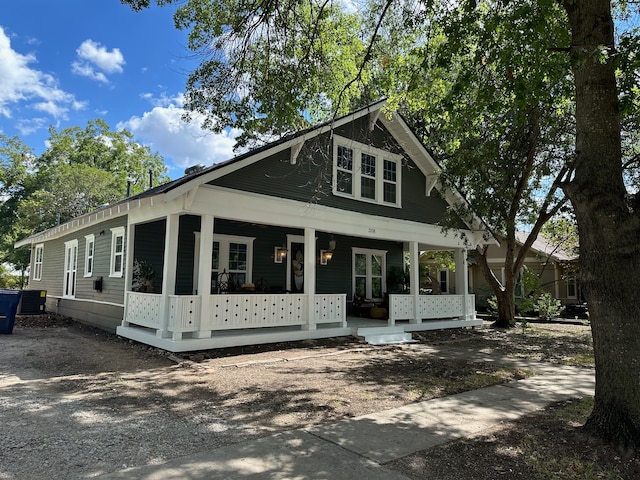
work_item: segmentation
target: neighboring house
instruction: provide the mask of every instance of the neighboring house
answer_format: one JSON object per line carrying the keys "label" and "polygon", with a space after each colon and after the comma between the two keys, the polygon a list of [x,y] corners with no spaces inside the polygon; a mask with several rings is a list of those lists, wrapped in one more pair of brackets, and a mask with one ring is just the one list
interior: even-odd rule
{"label": "neighboring house", "polygon": [[[31,286],[47,291],[47,309],[113,331],[122,336],[174,352],[271,342],[361,334],[353,329],[352,306],[354,295],[388,309],[388,319],[364,322],[386,326],[389,332],[481,325],[475,316],[474,297],[467,292],[467,249],[494,240],[480,219],[444,234],[439,224],[449,206],[465,200],[457,193],[440,188],[437,164],[400,116],[381,114],[383,100],[343,117],[309,129],[211,167],[191,170],[183,177],[16,242],[16,247],[29,246],[32,250]],[[456,261],[457,295],[440,296],[412,293],[388,294],[387,272],[404,264],[405,250],[412,261],[411,284],[418,285],[418,254],[425,249],[452,250]]]}
{"label": "neighboring house", "polygon": [[[542,289],[561,301],[564,306],[569,306],[583,303],[580,287],[577,274],[578,268],[578,257],[568,253],[546,241],[542,237],[538,237],[533,243],[523,265],[539,277]],[[456,277],[448,268],[440,268],[434,265],[430,252],[421,252],[421,265],[430,265],[431,278],[421,277],[421,285],[423,289],[427,288],[440,293],[456,293]],[[479,267],[471,262],[468,266],[468,287],[475,295],[477,309],[482,312],[487,306],[487,299],[493,295]],[[504,267],[506,248],[503,242],[501,245],[491,245],[487,252],[489,266],[498,280],[504,283]],[[515,255],[519,254],[519,249],[526,240],[528,233],[519,231],[515,233],[517,244]],[[525,294],[519,283],[516,287],[516,299]]]}

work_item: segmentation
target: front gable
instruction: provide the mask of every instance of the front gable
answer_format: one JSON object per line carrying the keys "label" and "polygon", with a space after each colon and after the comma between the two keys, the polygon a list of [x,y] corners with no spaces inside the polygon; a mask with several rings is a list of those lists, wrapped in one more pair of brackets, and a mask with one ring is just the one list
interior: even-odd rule
{"label": "front gable", "polygon": [[[437,189],[428,187],[435,173],[431,159],[418,156],[415,152],[411,155],[405,151],[380,117],[371,125],[370,116],[365,115],[271,154],[211,180],[208,185],[311,204],[321,205],[351,212],[441,226],[451,204]],[[349,169],[344,169],[345,162],[339,158],[345,151],[353,157],[349,164]],[[346,177],[350,183],[345,188],[342,180]],[[458,228],[468,228],[461,220]],[[365,193],[364,189],[367,183],[372,186]],[[364,157],[370,162],[369,166],[364,165]]]}

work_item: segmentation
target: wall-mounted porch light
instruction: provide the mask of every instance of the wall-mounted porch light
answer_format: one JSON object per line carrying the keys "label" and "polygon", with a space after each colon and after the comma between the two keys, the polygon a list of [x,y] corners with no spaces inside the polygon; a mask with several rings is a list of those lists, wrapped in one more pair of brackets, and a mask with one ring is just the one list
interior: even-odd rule
{"label": "wall-mounted porch light", "polygon": [[275,248],[274,246],[274,263],[282,263],[283,261],[286,257],[287,253],[287,249],[284,245],[280,247],[276,246]]}
{"label": "wall-mounted porch light", "polygon": [[320,264],[323,265],[327,265],[330,260],[331,260],[333,255],[333,251],[331,250],[320,250]]}
{"label": "wall-mounted porch light", "polygon": [[329,241],[329,246],[328,250],[320,250],[320,264],[323,265],[327,265],[330,260],[332,259],[334,250],[335,250],[336,246],[336,241],[333,235],[331,235],[331,237]]}

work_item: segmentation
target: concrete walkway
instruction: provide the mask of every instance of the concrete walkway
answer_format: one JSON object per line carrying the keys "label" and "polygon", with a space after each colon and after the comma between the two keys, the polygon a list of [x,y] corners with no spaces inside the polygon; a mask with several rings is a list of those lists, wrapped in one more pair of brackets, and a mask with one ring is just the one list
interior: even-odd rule
{"label": "concrete walkway", "polygon": [[593,395],[595,382],[594,370],[509,360],[508,363],[535,370],[539,375],[518,381],[427,401],[329,424],[323,424],[307,429],[295,430],[257,439],[251,442],[228,446],[212,451],[175,459],[164,464],[135,467],[98,478],[104,479],[181,480],[230,480],[234,479],[305,480],[354,480],[364,478],[371,480],[399,480],[408,478],[384,467],[384,463],[484,430],[501,422],[511,420],[544,407],[553,402]]}

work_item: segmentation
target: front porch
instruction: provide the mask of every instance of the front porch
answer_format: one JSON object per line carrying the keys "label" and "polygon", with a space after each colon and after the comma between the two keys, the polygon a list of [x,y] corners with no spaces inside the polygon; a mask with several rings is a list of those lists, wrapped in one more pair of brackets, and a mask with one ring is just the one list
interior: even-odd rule
{"label": "front porch", "polygon": [[384,320],[348,316],[346,294],[234,294],[201,296],[197,295],[168,295],[134,292],[126,292],[124,321],[117,329],[118,335],[173,352],[193,351],[227,347],[345,336],[364,336],[363,329],[374,328],[397,332],[400,327],[405,332],[438,329],[482,326],[482,321],[475,316],[473,295],[389,295],[389,318]]}

